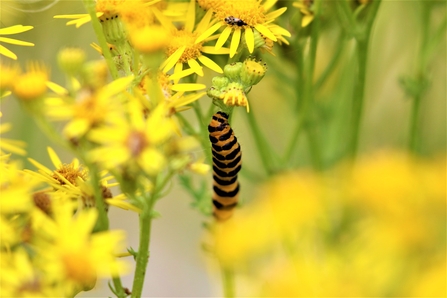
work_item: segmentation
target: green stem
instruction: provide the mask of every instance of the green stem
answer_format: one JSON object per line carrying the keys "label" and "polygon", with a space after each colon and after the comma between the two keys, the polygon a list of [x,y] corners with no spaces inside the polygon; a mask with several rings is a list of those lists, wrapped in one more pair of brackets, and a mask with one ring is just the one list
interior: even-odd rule
{"label": "green stem", "polygon": [[361,33],[356,35],[357,45],[358,72],[357,77],[358,78],[354,94],[354,98],[352,104],[352,111],[353,111],[351,127],[351,136],[349,149],[351,158],[355,158],[357,154],[358,148],[359,133],[361,122],[365,91],[366,74],[367,68],[368,50],[372,26],[378,10],[381,0],[376,0],[371,3],[369,14],[365,23],[365,26]]}
{"label": "green stem", "polygon": [[317,170],[321,170],[322,169],[322,165],[320,147],[318,141],[318,137],[316,131],[316,127],[312,125],[307,125],[307,131],[308,141],[309,143],[313,168]]}
{"label": "green stem", "polygon": [[98,218],[96,226],[96,231],[104,231],[109,229],[109,221],[102,193],[101,185],[98,171],[95,165],[85,163],[90,172],[91,182],[92,187],[94,192],[95,202],[96,208],[98,212]]}
{"label": "green stem", "polygon": [[409,134],[409,144],[408,142],[409,150],[413,153],[417,153],[418,149],[419,133],[418,134],[419,127],[418,123],[419,118],[420,106],[422,95],[424,80],[425,80],[426,58],[427,46],[429,43],[428,41],[430,17],[430,8],[426,3],[421,3],[422,7],[421,8],[421,33],[422,37],[421,39],[419,52],[418,63],[416,71],[416,80],[419,85],[419,91],[413,95],[413,102],[410,119]]}
{"label": "green stem", "polygon": [[225,267],[224,268],[221,264],[221,270],[223,287],[224,297],[229,298],[235,297],[235,289],[234,272],[232,269]]}
{"label": "green stem", "polygon": [[[316,56],[316,52],[318,43],[319,25],[319,17],[321,2],[317,0],[314,5],[314,11],[315,17],[312,24],[312,30],[310,38],[309,55],[306,59],[306,63],[304,65],[304,72],[300,71],[300,66],[297,70],[297,79],[298,83],[295,90],[297,101],[301,97],[298,114],[294,130],[292,134],[291,140],[288,145],[283,159],[282,161],[283,165],[290,164],[290,159],[293,153],[300,133],[304,123],[307,121],[309,107],[314,102],[314,91],[313,80]],[[311,153],[314,158],[313,160],[320,160],[320,156],[316,157],[315,155],[319,155],[319,149],[317,146],[315,131],[309,132],[308,133],[313,140],[310,147]],[[298,55],[297,59],[299,62],[302,58],[301,50],[298,50]],[[297,44],[297,48],[299,49],[301,45]],[[311,128],[306,127],[307,130]]]}
{"label": "green stem", "polygon": [[261,158],[261,161],[266,171],[269,175],[273,172],[272,167],[271,155],[272,151],[269,145],[265,140],[261,132],[254,116],[253,110],[249,113],[244,113],[247,117],[250,128],[256,145]]}
{"label": "green stem", "polygon": [[337,48],[336,51],[332,57],[331,61],[329,62],[324,71],[320,76],[317,81],[314,88],[318,90],[321,86],[323,86],[327,79],[332,73],[339,60],[342,55],[340,54],[343,52],[344,46],[343,42],[344,40],[344,34],[340,34],[336,48]]}
{"label": "green stem", "polygon": [[101,46],[102,52],[107,64],[113,79],[117,79],[119,77],[118,72],[116,66],[114,62],[105,37],[102,28],[102,26],[96,16],[96,1],[92,0],[83,0],[84,5],[90,16],[94,31],[98,39],[99,45]]}
{"label": "green stem", "polygon": [[112,279],[114,285],[114,289],[116,294],[118,298],[125,298],[126,296],[126,295],[123,288],[120,276],[117,276]]}
{"label": "green stem", "polygon": [[139,216],[140,226],[140,236],[138,252],[136,259],[136,266],[134,280],[132,288],[132,298],[138,298],[142,297],[142,293],[145,277],[147,266],[149,259],[149,247],[151,230],[152,216],[152,211],[155,200],[153,195],[151,195],[148,202],[145,205],[142,211]]}

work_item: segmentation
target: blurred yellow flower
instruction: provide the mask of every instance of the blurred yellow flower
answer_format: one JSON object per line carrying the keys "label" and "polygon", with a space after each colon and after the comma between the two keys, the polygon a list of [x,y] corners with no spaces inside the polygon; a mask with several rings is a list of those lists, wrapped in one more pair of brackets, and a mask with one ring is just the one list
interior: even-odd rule
{"label": "blurred yellow flower", "polygon": [[27,68],[27,72],[18,75],[15,81],[12,86],[12,91],[15,96],[24,101],[30,101],[41,98],[46,92],[48,87],[47,84],[49,77],[49,70],[44,64],[36,62],[29,62]]}
{"label": "blurred yellow flower", "polygon": [[[9,27],[3,28],[0,29],[0,42],[2,42],[15,45],[26,46],[34,46],[34,44],[32,43],[19,40],[5,37],[2,36],[7,35],[11,35],[25,32],[30,30],[33,29],[33,26],[14,25]],[[17,55],[2,45],[0,45],[0,54],[5,56],[14,60],[17,60]]]}
{"label": "blurred yellow flower", "polygon": [[50,239],[37,241],[35,245],[38,258],[35,263],[41,268],[47,279],[64,285],[64,296],[71,296],[83,289],[93,287],[97,278],[115,276],[126,273],[128,269],[127,265],[124,261],[116,259],[116,254],[123,248],[124,232],[116,230],[91,234],[97,220],[97,209],[86,209],[79,211],[74,217],[71,207],[67,204],[55,205],[54,220],[47,218],[47,223],[41,226]]}
{"label": "blurred yellow flower", "polygon": [[[299,297],[318,296],[445,296],[446,260],[445,250],[446,200],[446,166],[445,157],[433,161],[419,160],[406,154],[397,152],[382,152],[360,159],[356,165],[338,167],[325,173],[299,172],[286,173],[277,177],[260,190],[261,196],[245,207],[231,220],[216,227],[216,255],[225,266],[249,266],[251,272],[259,272],[253,276],[258,286],[251,295]],[[263,270],[257,266],[256,260],[262,260],[259,264],[269,269]]]}
{"label": "blurred yellow flower", "polygon": [[[26,151],[23,149],[26,145],[25,141],[8,139],[2,137],[2,133],[3,134],[11,130],[12,126],[10,123],[1,123],[0,126],[0,155],[4,155],[5,154],[4,150],[8,152],[14,153],[20,155],[26,155]],[[0,111],[0,119],[2,115]]]}

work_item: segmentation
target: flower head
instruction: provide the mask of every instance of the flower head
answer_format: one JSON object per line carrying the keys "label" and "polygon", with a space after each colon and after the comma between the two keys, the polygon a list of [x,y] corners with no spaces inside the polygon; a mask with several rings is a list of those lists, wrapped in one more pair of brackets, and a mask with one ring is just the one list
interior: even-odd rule
{"label": "flower head", "polygon": [[230,49],[224,48],[218,49],[203,45],[210,38],[203,38],[200,42],[196,42],[198,36],[210,28],[211,22],[212,11],[208,11],[203,17],[199,23],[195,27],[195,1],[193,0],[189,4],[186,16],[186,22],[183,28],[178,29],[168,20],[164,17],[156,10],[154,10],[158,19],[170,32],[170,41],[168,44],[166,52],[168,57],[162,66],[164,72],[167,72],[175,66],[174,74],[182,70],[183,68],[183,64],[187,64],[194,72],[200,76],[203,76],[202,68],[198,62],[199,62],[210,69],[219,73],[223,72],[219,65],[203,54],[228,54]]}
{"label": "flower head", "polygon": [[41,98],[47,91],[47,84],[49,77],[49,72],[47,68],[43,64],[35,62],[30,62],[27,68],[27,72],[19,75],[14,83],[12,87],[12,91],[15,96],[24,101],[30,101]]}
{"label": "flower head", "polygon": [[196,43],[203,41],[210,36],[220,28],[225,27],[218,39],[215,46],[218,49],[222,47],[232,34],[230,46],[230,57],[234,57],[241,42],[242,32],[244,37],[247,48],[250,53],[253,53],[255,46],[255,41],[254,32],[256,31],[274,42],[278,41],[278,36],[291,36],[288,31],[272,23],[275,19],[286,11],[286,7],[281,8],[272,12],[266,13],[278,0],[269,0],[261,4],[261,1],[254,0],[242,1],[230,0],[232,1],[222,1],[224,0],[214,1],[202,0],[198,3],[203,7],[207,7],[214,12],[214,17],[217,22],[197,38]]}

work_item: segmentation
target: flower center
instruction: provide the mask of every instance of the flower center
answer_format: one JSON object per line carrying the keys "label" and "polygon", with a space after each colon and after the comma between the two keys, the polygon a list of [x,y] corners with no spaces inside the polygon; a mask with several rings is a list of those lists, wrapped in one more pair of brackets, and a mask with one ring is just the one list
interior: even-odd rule
{"label": "flower center", "polygon": [[136,157],[140,155],[144,150],[148,144],[148,142],[144,133],[139,131],[132,131],[129,135],[126,143],[127,147],[130,151],[132,157]]}
{"label": "flower center", "polygon": [[167,49],[168,56],[172,55],[177,49],[183,46],[186,46],[186,48],[179,60],[180,63],[185,63],[191,59],[195,59],[201,56],[202,43],[194,44],[197,37],[197,33],[191,33],[184,30],[178,30],[172,33],[172,38],[170,44]]}

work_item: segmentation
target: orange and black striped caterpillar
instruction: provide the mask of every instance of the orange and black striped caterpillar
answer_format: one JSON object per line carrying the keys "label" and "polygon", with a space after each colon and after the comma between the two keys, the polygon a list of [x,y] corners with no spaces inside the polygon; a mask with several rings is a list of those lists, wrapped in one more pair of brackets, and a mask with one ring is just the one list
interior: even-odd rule
{"label": "orange and black striped caterpillar", "polygon": [[228,115],[223,112],[217,112],[213,116],[208,128],[209,134],[209,138],[212,144],[213,166],[213,195],[212,199],[213,205],[213,214],[217,220],[225,220],[231,217],[234,209],[238,202],[239,184],[237,175],[241,168],[241,149],[236,137],[228,122]]}

